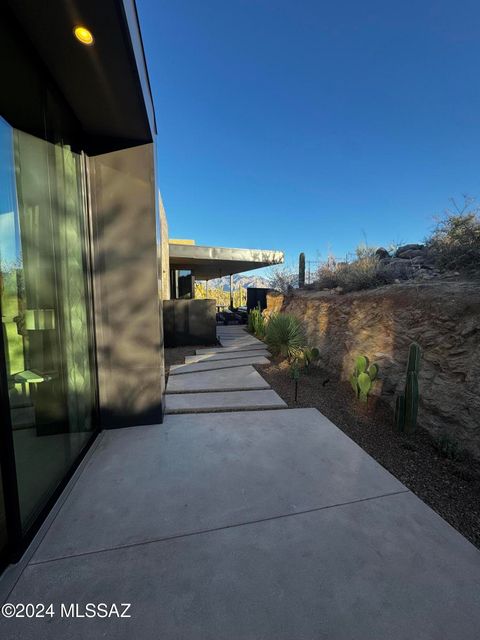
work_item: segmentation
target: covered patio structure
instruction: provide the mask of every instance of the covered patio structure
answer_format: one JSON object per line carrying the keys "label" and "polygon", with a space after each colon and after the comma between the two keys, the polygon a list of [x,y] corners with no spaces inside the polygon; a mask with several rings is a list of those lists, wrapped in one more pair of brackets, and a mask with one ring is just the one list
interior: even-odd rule
{"label": "covered patio structure", "polygon": [[181,241],[170,240],[169,245],[170,287],[170,295],[172,299],[186,297],[195,298],[195,280],[206,281],[208,294],[208,281],[226,276],[230,276],[230,307],[233,308],[233,275],[282,263],[284,259],[283,252],[274,250],[233,248],[195,245],[192,241]]}
{"label": "covered patio structure", "polygon": [[[284,252],[273,250],[218,247],[196,245],[193,240],[169,240],[168,246],[169,254],[168,266],[163,265],[163,292],[164,338],[166,347],[172,347],[190,345],[213,345],[216,341],[215,327],[217,322],[246,322],[246,310],[234,310],[233,285],[233,275],[282,263],[284,259]],[[226,304],[218,306],[215,299],[210,299],[208,295],[208,281],[229,275],[230,280],[228,309]],[[195,299],[195,281],[206,281],[206,299]]]}

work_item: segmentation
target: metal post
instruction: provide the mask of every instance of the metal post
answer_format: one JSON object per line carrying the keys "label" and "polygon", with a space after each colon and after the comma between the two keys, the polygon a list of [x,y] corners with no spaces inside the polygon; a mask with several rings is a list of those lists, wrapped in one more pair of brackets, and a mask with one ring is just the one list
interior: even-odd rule
{"label": "metal post", "polygon": [[230,278],[230,309],[232,312],[234,307],[233,304],[233,276],[231,273]]}

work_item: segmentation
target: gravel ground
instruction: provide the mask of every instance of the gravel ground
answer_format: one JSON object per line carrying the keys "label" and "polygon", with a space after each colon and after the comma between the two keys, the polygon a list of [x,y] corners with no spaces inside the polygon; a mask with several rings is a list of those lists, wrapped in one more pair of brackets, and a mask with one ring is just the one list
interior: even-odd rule
{"label": "gravel ground", "polygon": [[294,399],[294,383],[289,375],[287,362],[273,362],[268,365],[253,365],[290,407],[315,407],[448,522],[480,549],[480,463],[465,456],[455,460],[448,459],[439,452],[432,437],[422,429],[411,435],[398,434],[392,430],[393,414],[389,406],[373,397],[367,407],[357,401],[349,384],[341,381],[328,380],[328,375],[317,368],[300,378],[298,389],[298,403]]}
{"label": "gravel ground", "polygon": [[170,348],[164,348],[165,358],[165,374],[168,375],[171,366],[175,364],[185,364],[185,357],[195,355],[196,349],[205,348],[205,345],[199,345],[197,346],[180,347]]}

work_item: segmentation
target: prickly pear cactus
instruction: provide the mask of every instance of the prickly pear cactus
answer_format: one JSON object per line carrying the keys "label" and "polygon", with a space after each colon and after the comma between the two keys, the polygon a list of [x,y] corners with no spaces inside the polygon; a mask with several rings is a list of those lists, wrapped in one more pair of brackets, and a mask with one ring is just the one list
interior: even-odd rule
{"label": "prickly pear cactus", "polygon": [[355,365],[355,369],[358,376],[362,373],[366,372],[369,365],[369,361],[367,357],[365,356],[359,356],[356,358]]}
{"label": "prickly pear cactus", "polygon": [[357,398],[364,402],[368,402],[368,396],[378,375],[379,369],[378,365],[374,362],[371,366],[367,356],[358,356],[355,361],[355,368],[350,378],[350,382]]}
{"label": "prickly pear cactus", "polygon": [[368,374],[372,382],[378,377],[379,368],[377,364],[375,363],[374,363],[368,367]]}
{"label": "prickly pear cactus", "polygon": [[368,373],[361,373],[358,377],[357,381],[359,389],[359,398],[364,402],[368,402],[368,395],[372,387],[372,381]]}

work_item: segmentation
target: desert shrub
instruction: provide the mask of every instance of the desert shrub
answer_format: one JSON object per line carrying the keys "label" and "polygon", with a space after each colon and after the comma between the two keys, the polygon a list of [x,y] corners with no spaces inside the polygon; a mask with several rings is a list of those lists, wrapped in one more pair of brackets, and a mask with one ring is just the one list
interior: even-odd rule
{"label": "desert shrub", "polygon": [[298,272],[285,265],[286,266],[278,266],[272,267],[267,278],[268,285],[270,288],[283,293],[288,293],[290,289],[298,286]]}
{"label": "desert shrub", "polygon": [[295,316],[289,314],[279,313],[271,316],[266,327],[265,339],[268,345],[276,355],[281,355],[287,358],[291,361],[299,357],[306,342],[304,331],[301,321]]}
{"label": "desert shrub", "polygon": [[441,219],[439,219],[430,237],[426,239],[426,243],[439,269],[462,270],[468,270],[479,267],[480,261],[480,208],[475,206],[472,198],[464,197],[464,204],[460,209],[453,200],[454,210],[447,210]]}
{"label": "desert shrub", "polygon": [[388,276],[380,267],[378,259],[375,255],[375,249],[366,245],[359,245],[356,250],[354,257],[342,262],[337,261],[334,257],[330,256],[327,261],[321,264],[317,272],[316,287],[320,289],[325,288],[329,289],[339,287],[346,292],[374,288],[391,282],[392,278]]}

